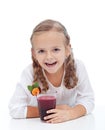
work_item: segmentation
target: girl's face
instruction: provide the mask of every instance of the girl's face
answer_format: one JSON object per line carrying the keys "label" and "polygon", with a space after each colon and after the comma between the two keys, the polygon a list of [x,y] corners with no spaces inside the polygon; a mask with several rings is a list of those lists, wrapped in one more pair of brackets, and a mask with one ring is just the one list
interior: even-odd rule
{"label": "girl's face", "polygon": [[37,35],[37,34],[33,36],[32,40],[32,44],[33,48],[32,49],[32,53],[33,57],[37,60],[40,65],[47,73],[54,74],[58,72],[59,70],[63,68],[63,65],[67,56],[70,54],[70,46],[65,46],[65,38],[63,33],[61,33],[53,31],[49,31],[47,32],[41,33]]}

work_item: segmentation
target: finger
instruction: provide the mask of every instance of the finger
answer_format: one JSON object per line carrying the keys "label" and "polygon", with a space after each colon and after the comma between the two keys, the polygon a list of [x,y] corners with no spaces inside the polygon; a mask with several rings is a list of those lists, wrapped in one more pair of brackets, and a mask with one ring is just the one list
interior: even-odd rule
{"label": "finger", "polygon": [[44,117],[44,120],[48,120],[56,117],[58,115],[54,114],[50,114],[50,115]]}
{"label": "finger", "polygon": [[45,122],[50,123],[54,123],[52,124],[56,123],[60,123],[63,122],[61,118],[56,117],[51,119],[50,119]]}
{"label": "finger", "polygon": [[47,111],[48,115],[50,113],[57,113],[57,109],[52,109]]}

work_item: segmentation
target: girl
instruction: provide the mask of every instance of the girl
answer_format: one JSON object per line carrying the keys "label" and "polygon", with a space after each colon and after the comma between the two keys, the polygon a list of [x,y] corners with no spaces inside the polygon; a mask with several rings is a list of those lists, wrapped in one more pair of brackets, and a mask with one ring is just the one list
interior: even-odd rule
{"label": "girl", "polygon": [[32,95],[29,91],[27,87],[28,85],[32,85],[33,83],[38,82],[42,92],[50,93],[51,92],[57,92],[57,102],[56,109],[52,109],[47,111],[47,113],[54,113],[45,117],[44,116],[44,120],[49,123],[58,123],[66,121],[75,119],[85,115],[91,113],[94,107],[94,98],[93,91],[90,84],[86,70],[82,62],[78,60],[73,58],[73,54],[71,49],[70,38],[65,27],[60,23],[58,21],[50,20],[45,20],[38,24],[34,29],[30,39],[31,40],[32,48],[31,50],[33,63],[30,65],[23,71],[20,82],[18,83],[15,91],[13,96],[10,101],[9,105],[10,115],[14,118],[28,118],[39,117],[39,113],[37,105],[36,97]]}

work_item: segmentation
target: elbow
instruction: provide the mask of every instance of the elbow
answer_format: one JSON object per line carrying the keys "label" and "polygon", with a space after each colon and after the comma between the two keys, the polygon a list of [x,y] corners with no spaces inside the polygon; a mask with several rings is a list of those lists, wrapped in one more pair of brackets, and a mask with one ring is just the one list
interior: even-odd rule
{"label": "elbow", "polygon": [[84,105],[86,109],[86,114],[91,114],[94,109],[95,105],[94,103],[88,103]]}
{"label": "elbow", "polygon": [[18,108],[9,108],[9,115],[14,119],[21,119],[26,118],[24,114],[24,110],[23,112],[22,109]]}

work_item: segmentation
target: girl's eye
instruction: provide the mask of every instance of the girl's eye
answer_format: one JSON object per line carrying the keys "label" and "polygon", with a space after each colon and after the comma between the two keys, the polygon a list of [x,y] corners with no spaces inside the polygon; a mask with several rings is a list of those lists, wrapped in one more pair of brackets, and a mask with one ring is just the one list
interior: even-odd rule
{"label": "girl's eye", "polygon": [[44,53],[46,51],[42,50],[39,50],[38,53]]}
{"label": "girl's eye", "polygon": [[57,52],[61,50],[58,48],[56,48],[52,51]]}

